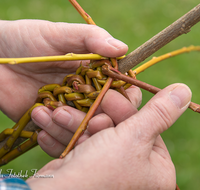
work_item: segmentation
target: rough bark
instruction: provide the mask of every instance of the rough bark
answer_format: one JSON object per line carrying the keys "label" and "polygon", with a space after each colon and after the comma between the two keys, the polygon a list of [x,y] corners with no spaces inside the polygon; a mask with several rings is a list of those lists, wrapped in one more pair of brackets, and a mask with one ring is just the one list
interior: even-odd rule
{"label": "rough bark", "polygon": [[179,36],[183,34],[185,34],[189,32],[192,26],[193,26],[200,21],[200,4],[194,8],[176,21],[166,28],[153,37],[135,50],[126,56],[126,57],[119,61],[119,71],[123,73],[127,72],[135,66],[143,61],[158,50]]}

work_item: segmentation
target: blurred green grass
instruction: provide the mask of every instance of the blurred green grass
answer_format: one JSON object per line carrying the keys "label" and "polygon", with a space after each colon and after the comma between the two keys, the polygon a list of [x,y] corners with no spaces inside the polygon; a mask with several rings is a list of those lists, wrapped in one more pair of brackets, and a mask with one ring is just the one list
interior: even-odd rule
{"label": "blurred green grass", "polygon": [[[130,52],[180,17],[198,4],[199,0],[173,0],[163,1],[157,0],[151,1],[147,0],[139,1],[125,0],[121,1],[107,0],[96,1],[92,0],[78,0],[82,6],[91,16],[97,25],[105,29],[116,38],[121,40],[128,44]],[[163,133],[162,136],[168,148],[177,171],[177,182],[181,189],[194,189],[200,186],[200,137],[200,116],[192,111],[187,110],[170,129]],[[139,79],[162,89],[169,84],[179,82],[187,84],[191,89],[193,93],[193,101],[200,104],[199,89],[200,76],[199,72],[200,68],[200,55],[197,51],[192,53],[177,56],[164,61],[150,68],[138,76]],[[83,19],[78,14],[67,0],[59,0],[55,1],[51,0],[14,0],[1,1],[0,12],[0,19],[6,20],[29,19],[42,19],[57,22],[84,23]],[[17,172],[23,170],[39,169],[52,159],[38,147],[37,147],[7,165],[2,167],[3,171],[7,169],[13,169]],[[189,33],[178,38],[173,41],[153,55],[156,56],[175,50],[184,46],[195,45],[200,45],[200,38],[199,33],[200,25],[196,24]],[[0,126],[1,130],[8,127],[12,127],[13,122],[0,112]],[[152,96],[150,93],[143,91],[143,106]]]}

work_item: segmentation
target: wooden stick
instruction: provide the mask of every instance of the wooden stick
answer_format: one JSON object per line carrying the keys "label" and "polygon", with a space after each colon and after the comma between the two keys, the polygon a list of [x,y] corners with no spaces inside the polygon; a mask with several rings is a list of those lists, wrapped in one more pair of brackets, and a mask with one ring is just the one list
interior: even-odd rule
{"label": "wooden stick", "polygon": [[[79,54],[69,53],[65,55],[51,56],[37,57],[33,57],[15,58],[0,58],[0,64],[13,64],[11,65],[24,63],[41,62],[45,62],[62,61],[68,61],[85,60],[100,60],[102,59],[105,60],[109,58],[105,57],[104,57],[98,54]],[[119,57],[115,58],[117,59],[121,59],[125,57],[123,56]]]}
{"label": "wooden stick", "polygon": [[[80,137],[86,129],[89,121],[92,117],[100,104],[105,94],[108,90],[110,87],[113,80],[112,78],[108,77],[106,83],[103,87],[100,93],[97,97],[95,101],[90,108],[85,117],[76,131],[69,143],[64,151],[60,156],[61,159],[65,157],[73,148],[75,145],[75,144]],[[112,62],[115,67],[116,70],[118,66],[115,58],[111,59]]]}
{"label": "wooden stick", "polygon": [[138,64],[140,63],[165,45],[179,36],[188,33],[190,30],[190,28],[200,21],[200,4],[194,8],[176,21],[156,35],[139,47],[135,50],[129,54],[123,59],[119,61],[119,72],[124,73],[128,71]]}
{"label": "wooden stick", "polygon": [[[110,69],[108,65],[104,65],[103,67],[102,65],[102,73],[110,77],[115,79],[122,80],[133,85],[138,86],[138,87],[150,92],[154,94],[158,93],[161,89],[144,82],[131,77],[125,75],[121,73],[113,72],[111,67]],[[190,102],[190,104],[188,108],[189,108],[195,112],[200,113],[200,105],[193,102]]]}
{"label": "wooden stick", "polygon": [[69,0],[69,1],[74,7],[82,17],[88,24],[96,25],[94,21],[92,19],[83,9],[77,2],[76,0]]}

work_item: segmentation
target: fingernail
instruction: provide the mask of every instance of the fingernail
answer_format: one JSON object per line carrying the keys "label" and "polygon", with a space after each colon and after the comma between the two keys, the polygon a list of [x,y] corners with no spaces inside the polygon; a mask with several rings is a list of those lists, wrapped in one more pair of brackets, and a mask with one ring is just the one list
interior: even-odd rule
{"label": "fingernail", "polygon": [[53,118],[54,122],[61,126],[66,127],[66,126],[70,126],[72,122],[72,117],[70,113],[66,110],[64,109],[60,109],[54,116]]}
{"label": "fingernail", "polygon": [[177,107],[181,109],[185,107],[186,106],[188,106],[191,100],[191,96],[192,94],[190,88],[185,85],[181,84],[176,87],[170,92],[170,96],[172,101]]}
{"label": "fingernail", "polygon": [[123,47],[128,46],[126,44],[118,40],[113,38],[110,38],[107,40],[108,44],[109,44],[115,48],[118,49],[125,48]]}
{"label": "fingernail", "polygon": [[54,146],[56,142],[51,136],[47,135],[48,134],[44,131],[39,132],[42,133],[40,140],[47,146],[49,147],[53,147]]}
{"label": "fingernail", "polygon": [[42,109],[41,109],[33,115],[32,116],[33,121],[41,127],[44,128],[48,127],[52,120],[50,116]]}

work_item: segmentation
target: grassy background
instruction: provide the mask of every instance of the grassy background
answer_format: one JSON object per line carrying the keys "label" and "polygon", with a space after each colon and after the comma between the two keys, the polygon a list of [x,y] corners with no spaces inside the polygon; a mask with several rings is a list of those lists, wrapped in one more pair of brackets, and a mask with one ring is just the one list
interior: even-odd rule
{"label": "grassy background", "polygon": [[[172,0],[164,1],[156,0],[152,1],[146,0],[122,0],[124,1],[106,0],[97,1],[91,0],[78,0],[82,6],[91,16],[97,25],[104,28],[116,38],[121,40],[129,45],[129,52],[133,50],[164,28],[173,22],[198,4],[199,0]],[[177,182],[181,189],[194,189],[200,186],[200,125],[200,115],[187,110],[170,129],[162,134],[162,136],[168,148],[177,170]],[[142,73],[137,78],[156,86],[162,88],[172,83],[179,82],[187,84],[193,92],[193,102],[200,103],[199,91],[200,69],[200,56],[198,52],[194,52],[189,54],[180,55],[176,57],[166,60]],[[58,22],[84,23],[83,20],[70,4],[67,0],[28,0],[14,0],[16,1],[7,0],[0,3],[0,19],[14,20],[19,19],[43,19]],[[23,171],[33,169],[38,169],[48,162],[52,159],[38,147],[29,152],[7,165],[2,167],[3,171],[13,168],[15,172]],[[182,36],[170,43],[153,55],[157,56],[185,46],[194,45],[200,45],[200,38],[199,34],[200,26],[199,24],[192,28],[192,32]],[[8,119],[3,113],[0,113],[0,127],[2,129],[13,126],[13,122]],[[143,105],[153,96],[147,92],[143,92]]]}

